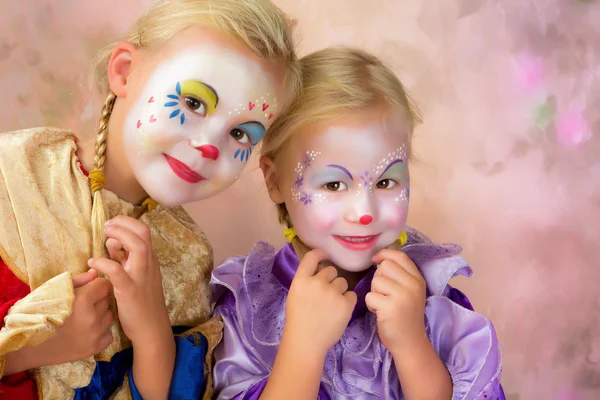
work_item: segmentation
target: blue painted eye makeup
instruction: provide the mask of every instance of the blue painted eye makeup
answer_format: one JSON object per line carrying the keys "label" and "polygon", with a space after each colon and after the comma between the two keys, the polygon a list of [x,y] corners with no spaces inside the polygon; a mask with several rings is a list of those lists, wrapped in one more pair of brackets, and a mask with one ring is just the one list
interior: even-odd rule
{"label": "blue painted eye makeup", "polygon": [[266,131],[264,125],[260,123],[255,121],[251,121],[237,126],[235,129],[241,130],[247,133],[249,137],[250,141],[253,146],[257,144],[263,138]]}

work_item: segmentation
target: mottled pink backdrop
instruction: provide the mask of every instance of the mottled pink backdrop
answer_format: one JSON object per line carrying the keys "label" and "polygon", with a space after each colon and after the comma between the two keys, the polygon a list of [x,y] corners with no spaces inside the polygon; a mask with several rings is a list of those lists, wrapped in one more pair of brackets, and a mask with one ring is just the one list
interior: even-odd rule
{"label": "mottled pink backdrop", "polygon": [[[417,129],[415,144],[418,162],[411,165],[414,183],[410,223],[439,241],[453,241],[462,244],[475,272],[473,279],[459,279],[456,284],[470,295],[477,309],[494,320],[504,351],[504,385],[510,400],[549,399],[599,399],[600,395],[600,41],[600,2],[589,0],[368,0],[279,0],[279,5],[299,19],[302,54],[333,44],[348,44],[364,47],[383,58],[397,71],[423,112],[425,123]],[[0,87],[5,96],[0,109],[0,130],[45,125],[68,127],[84,135],[92,135],[100,107],[83,85],[92,53],[122,32],[149,0],[0,0]],[[242,180],[224,194],[188,208],[214,243],[217,259],[246,252],[255,241],[263,238],[282,245],[283,239],[254,159]]]}

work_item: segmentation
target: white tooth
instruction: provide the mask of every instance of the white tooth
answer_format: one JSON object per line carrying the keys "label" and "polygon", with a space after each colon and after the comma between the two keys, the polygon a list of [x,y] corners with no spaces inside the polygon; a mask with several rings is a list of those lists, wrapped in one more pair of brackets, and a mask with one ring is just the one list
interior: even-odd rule
{"label": "white tooth", "polygon": [[357,243],[369,241],[372,237],[368,236],[370,237],[360,238],[344,237],[344,240],[351,242],[353,242]]}

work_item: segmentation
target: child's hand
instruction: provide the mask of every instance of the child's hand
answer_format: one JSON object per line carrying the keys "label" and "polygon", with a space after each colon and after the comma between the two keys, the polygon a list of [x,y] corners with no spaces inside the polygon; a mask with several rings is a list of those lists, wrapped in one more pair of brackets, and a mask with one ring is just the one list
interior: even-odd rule
{"label": "child's hand", "polygon": [[89,263],[90,267],[108,276],[114,287],[114,293],[119,312],[118,316],[125,334],[132,340],[133,344],[154,342],[156,337],[165,337],[165,331],[171,332],[169,317],[164,297],[160,271],[157,258],[152,248],[150,231],[147,225],[135,219],[125,216],[118,216],[107,223],[105,227],[105,233],[108,238],[107,243],[107,248],[112,259],[101,258],[91,259]]}
{"label": "child's hand", "polygon": [[372,260],[379,265],[372,281],[371,292],[367,294],[365,301],[367,306],[371,312],[375,313],[377,317],[378,333],[382,342],[392,354],[397,354],[412,343],[421,342],[422,338],[426,335],[424,321],[424,311],[426,299],[426,283],[420,272],[410,258],[402,252],[388,249],[383,249]]}
{"label": "child's hand", "polygon": [[27,370],[49,365],[55,365],[85,359],[103,351],[114,340],[109,330],[114,318],[109,308],[111,287],[110,281],[98,277],[95,270],[73,276],[73,285],[75,289],[75,299],[73,305],[73,312],[57,330],[56,335],[37,346],[24,348],[8,354],[7,365],[4,375],[8,375]]}
{"label": "child's hand", "polygon": [[319,356],[324,356],[331,347],[340,340],[349,322],[357,300],[356,295],[353,291],[347,291],[348,285],[345,279],[337,276],[337,271],[331,266],[326,268],[315,274],[319,262],[327,259],[327,254],[321,250],[314,250],[307,253],[301,261],[295,276],[291,285],[286,305],[286,319],[284,336],[288,339],[292,337],[292,346],[301,346],[304,342],[307,346],[307,351],[317,351]]}

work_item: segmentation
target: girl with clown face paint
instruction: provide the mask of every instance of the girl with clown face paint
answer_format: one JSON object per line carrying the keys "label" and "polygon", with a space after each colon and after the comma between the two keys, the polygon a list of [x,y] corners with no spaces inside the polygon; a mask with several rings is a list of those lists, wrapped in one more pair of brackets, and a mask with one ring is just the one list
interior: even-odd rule
{"label": "girl with clown face paint", "polygon": [[492,323],[474,310],[465,295],[447,284],[454,275],[472,275],[458,245],[435,244],[419,232],[406,226],[410,189],[408,165],[413,127],[417,119],[400,81],[378,59],[363,51],[345,48],[329,48],[301,59],[304,76],[303,93],[270,129],[263,140],[261,163],[270,197],[277,207],[289,243],[277,252],[267,244],[259,241],[248,256],[229,259],[213,271],[212,282],[216,298],[215,314],[224,318],[224,338],[215,351],[214,386],[218,399],[346,399],[505,399],[500,383],[501,351]]}
{"label": "girl with clown face paint", "polygon": [[290,20],[268,0],[157,0],[133,26],[123,41],[110,46],[98,55],[96,81],[107,95],[95,141],[78,141],[72,132],[47,127],[0,134],[0,283],[0,308],[3,324],[0,333],[0,398],[97,399],[212,398],[211,370],[213,349],[223,333],[220,319],[211,317],[209,277],[212,266],[212,251],[203,233],[180,206],[218,194],[236,181],[257,144],[301,85],[299,63],[293,49]]}

